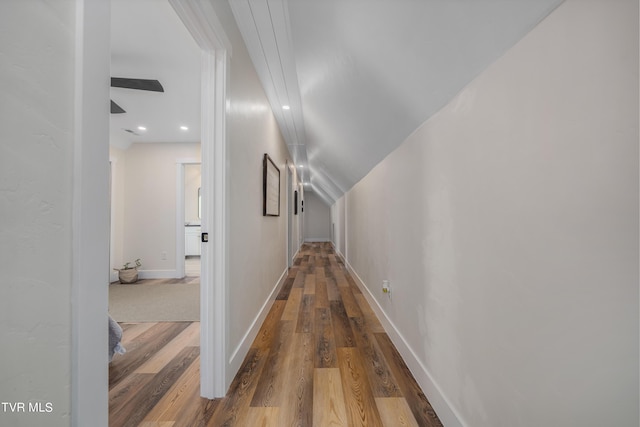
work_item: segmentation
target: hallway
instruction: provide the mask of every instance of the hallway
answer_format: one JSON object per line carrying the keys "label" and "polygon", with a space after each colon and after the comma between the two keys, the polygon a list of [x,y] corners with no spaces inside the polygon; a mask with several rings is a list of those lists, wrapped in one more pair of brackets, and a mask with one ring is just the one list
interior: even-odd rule
{"label": "hallway", "polygon": [[439,420],[362,294],[329,243],[312,243],[303,245],[285,282],[225,398],[214,401],[199,398],[199,360],[197,346],[197,323],[123,324],[126,355],[115,358],[110,368],[110,426],[253,426],[257,425],[350,426],[442,426]]}

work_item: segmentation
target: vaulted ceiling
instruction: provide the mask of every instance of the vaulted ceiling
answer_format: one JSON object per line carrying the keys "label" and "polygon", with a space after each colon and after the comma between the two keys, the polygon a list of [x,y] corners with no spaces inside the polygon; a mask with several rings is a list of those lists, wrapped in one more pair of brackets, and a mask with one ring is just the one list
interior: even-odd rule
{"label": "vaulted ceiling", "polygon": [[399,145],[421,124],[437,112],[470,82],[560,4],[561,0],[246,0],[230,0],[233,12],[291,152],[305,180],[330,205],[362,178],[378,163]]}
{"label": "vaulted ceiling", "polygon": [[[337,200],[424,122],[436,113],[469,83],[557,7],[564,0],[228,0],[291,154],[305,183],[330,205]],[[157,79],[165,86],[164,94],[112,88],[112,99],[127,110],[126,114],[112,115],[112,144],[125,146],[133,142],[162,142],[199,141],[200,51],[167,1],[151,0],[112,0],[112,76]]]}

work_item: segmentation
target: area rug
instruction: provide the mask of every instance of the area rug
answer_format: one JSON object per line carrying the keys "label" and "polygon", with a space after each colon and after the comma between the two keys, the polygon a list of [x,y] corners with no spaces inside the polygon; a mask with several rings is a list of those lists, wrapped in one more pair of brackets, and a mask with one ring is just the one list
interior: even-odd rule
{"label": "area rug", "polygon": [[200,315],[200,289],[199,282],[185,283],[162,283],[152,280],[142,280],[135,284],[113,284],[109,285],[109,314],[118,322],[149,322],[172,321],[200,321]]}

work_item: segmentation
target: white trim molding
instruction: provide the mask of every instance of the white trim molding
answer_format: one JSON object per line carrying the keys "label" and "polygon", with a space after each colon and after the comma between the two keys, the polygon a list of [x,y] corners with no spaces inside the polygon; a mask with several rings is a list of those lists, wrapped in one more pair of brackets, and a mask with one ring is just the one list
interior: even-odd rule
{"label": "white trim molding", "polygon": [[273,304],[278,293],[286,280],[288,273],[288,267],[282,274],[251,324],[238,345],[232,353],[229,359],[229,365],[232,372],[238,372],[245,357],[248,352],[251,345],[255,339]]}
{"label": "white trim molding", "polygon": [[462,423],[462,419],[454,407],[433,378],[429,371],[419,359],[413,350],[379,304],[369,289],[351,265],[345,260],[345,265],[350,273],[354,278],[357,285],[380,321],[387,334],[395,346],[436,412],[442,423],[448,427],[467,427]]}
{"label": "white trim molding", "polygon": [[336,243],[332,242],[331,241],[333,249],[336,255],[342,260],[346,267],[347,263],[345,256],[338,250]]}
{"label": "white trim molding", "polygon": [[109,277],[109,170],[109,116],[106,108],[109,98],[109,88],[104,83],[109,77],[110,51],[110,2],[78,0],[75,3],[76,13],[75,29],[74,108],[73,151],[72,261],[69,266],[71,270],[71,388],[70,392],[71,402],[69,425],[73,427],[91,426],[106,427],[108,423],[108,355],[106,350],[107,336],[108,287],[105,282]]}
{"label": "white trim molding", "polygon": [[231,45],[213,8],[210,3],[196,0],[168,0],[202,51],[201,58],[201,118],[202,212],[201,230],[209,236],[208,243],[202,245],[201,283],[200,292],[201,306],[200,361],[200,374],[201,396],[210,399],[224,396],[235,372],[230,372],[225,362],[226,348],[226,333],[228,322],[226,311],[228,288],[227,274],[228,268],[226,256],[227,250],[228,232],[226,224],[227,212],[226,171],[226,100],[228,59],[231,54]]}
{"label": "white trim molding", "polygon": [[178,272],[175,268],[174,270],[139,270],[138,275],[139,279],[179,279],[184,276],[179,276]]}
{"label": "white trim molding", "polygon": [[168,0],[196,42],[203,50],[210,51],[226,51],[228,56],[232,56],[232,46],[211,4],[200,0]]}
{"label": "white trim molding", "polygon": [[176,257],[175,261],[176,269],[175,278],[183,278],[185,275],[185,220],[185,165],[192,165],[194,164],[201,165],[201,160],[196,158],[180,158],[176,160]]}

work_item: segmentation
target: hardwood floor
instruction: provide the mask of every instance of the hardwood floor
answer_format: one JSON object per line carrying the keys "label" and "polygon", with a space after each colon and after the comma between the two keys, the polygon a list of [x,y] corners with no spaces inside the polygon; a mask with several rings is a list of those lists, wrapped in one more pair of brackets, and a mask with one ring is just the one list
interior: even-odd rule
{"label": "hardwood floor", "polygon": [[199,322],[123,324],[126,354],[115,358],[110,367],[109,426],[179,427],[192,426],[442,426],[433,409],[345,267],[328,242],[304,244],[288,276],[225,398],[210,401],[199,397]]}

